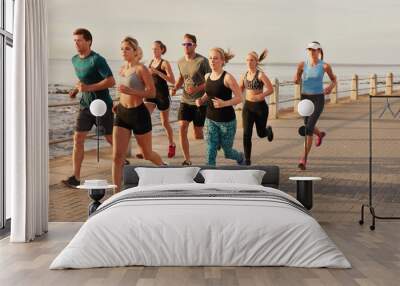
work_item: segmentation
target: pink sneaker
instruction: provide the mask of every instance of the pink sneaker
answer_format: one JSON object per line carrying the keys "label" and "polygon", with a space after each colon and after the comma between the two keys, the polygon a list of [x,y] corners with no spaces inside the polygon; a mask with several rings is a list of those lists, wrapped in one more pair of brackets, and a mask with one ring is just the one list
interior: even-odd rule
{"label": "pink sneaker", "polygon": [[298,168],[302,170],[306,170],[306,163],[307,163],[304,157],[302,157],[299,162],[298,167]]}
{"label": "pink sneaker", "polygon": [[168,152],[168,158],[173,158],[175,156],[176,146],[174,145],[169,145]]}
{"label": "pink sneaker", "polygon": [[327,135],[326,134],[325,132],[320,132],[320,133],[319,137],[318,134],[316,139],[315,146],[318,147],[319,147],[322,143],[323,138]]}

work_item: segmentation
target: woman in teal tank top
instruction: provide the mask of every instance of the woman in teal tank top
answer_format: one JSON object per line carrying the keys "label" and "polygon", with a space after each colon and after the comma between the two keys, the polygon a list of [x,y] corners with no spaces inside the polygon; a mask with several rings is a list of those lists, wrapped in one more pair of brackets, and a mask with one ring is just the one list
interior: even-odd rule
{"label": "woman in teal tank top", "polygon": [[[310,99],[314,104],[314,110],[313,114],[305,119],[306,147],[298,165],[301,170],[306,170],[307,158],[312,146],[313,139],[313,135],[317,136],[315,144],[317,148],[320,146],[326,133],[319,130],[316,126],[317,121],[323,110],[325,101],[325,95],[329,95],[336,84],[336,77],[333,73],[331,66],[327,63],[323,61],[323,51],[319,42],[310,42],[307,47],[307,57],[306,61],[300,62],[298,66],[294,81],[297,85],[301,82],[302,89],[301,90],[301,99]],[[332,82],[328,86],[324,88],[323,83],[323,79],[326,72]]]}

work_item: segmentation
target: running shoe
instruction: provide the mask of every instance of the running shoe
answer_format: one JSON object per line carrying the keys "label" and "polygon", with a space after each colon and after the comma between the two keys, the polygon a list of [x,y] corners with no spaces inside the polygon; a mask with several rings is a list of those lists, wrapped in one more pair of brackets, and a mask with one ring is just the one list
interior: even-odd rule
{"label": "running shoe", "polygon": [[318,134],[317,136],[315,144],[316,147],[319,147],[322,143],[323,138],[327,135],[326,134],[325,132],[320,132],[319,136]]}
{"label": "running shoe", "polygon": [[307,163],[304,157],[302,157],[299,162],[298,167],[298,168],[302,170],[306,170],[306,163]]}
{"label": "running shoe", "polygon": [[76,188],[80,185],[80,181],[76,179],[77,178],[73,175],[71,176],[67,179],[66,180],[62,180],[62,183],[68,187],[72,188]]}
{"label": "running shoe", "polygon": [[237,160],[237,164],[240,165],[246,165],[246,161],[243,153],[241,152],[239,152],[240,156],[241,157]]}
{"label": "running shoe", "polygon": [[192,164],[193,163],[189,160],[186,160],[182,162],[182,166],[191,166]]}
{"label": "running shoe", "polygon": [[267,138],[269,142],[273,141],[274,136],[273,131],[271,126],[267,126],[267,131],[268,133]]}
{"label": "running shoe", "polygon": [[169,145],[168,152],[168,158],[173,158],[175,155],[176,149],[176,145]]}

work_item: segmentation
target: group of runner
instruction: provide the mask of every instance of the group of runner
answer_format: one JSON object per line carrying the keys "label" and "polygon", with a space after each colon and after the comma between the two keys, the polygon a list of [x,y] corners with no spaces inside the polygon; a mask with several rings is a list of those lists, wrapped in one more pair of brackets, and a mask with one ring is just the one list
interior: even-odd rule
{"label": "group of runner", "polygon": [[[226,158],[234,160],[241,165],[251,165],[252,135],[254,124],[258,136],[272,142],[274,135],[271,126],[267,125],[269,110],[266,97],[273,93],[273,87],[267,75],[259,66],[262,61],[266,59],[268,53],[266,49],[259,54],[253,51],[246,56],[247,70],[238,81],[223,68],[235,55],[218,47],[210,49],[208,59],[196,52],[198,38],[191,34],[185,34],[182,43],[184,55],[178,62],[179,76],[176,81],[170,63],[162,57],[168,49],[162,41],[154,41],[152,47],[153,57],[147,67],[141,61],[143,52],[137,40],[131,37],[125,37],[121,42],[121,54],[124,64],[120,69],[118,83],[116,87],[119,97],[119,103],[114,105],[108,89],[116,85],[112,72],[105,59],[91,49],[93,40],[90,31],[81,28],[74,31],[73,35],[77,54],[71,59],[79,81],[70,93],[71,97],[81,92],[80,107],[75,129],[73,153],[72,157],[74,174],[62,182],[70,187],[80,186],[80,174],[84,153],[84,142],[88,133],[96,122],[96,118],[90,112],[90,103],[97,98],[103,100],[107,106],[107,111],[99,120],[99,127],[103,129],[106,140],[112,145],[113,153],[112,176],[118,192],[120,190],[123,165],[129,163],[126,159],[127,150],[132,131],[137,142],[138,150],[136,157],[148,160],[157,165],[166,165],[161,156],[152,149],[152,130],[151,113],[157,108],[160,112],[161,123],[166,132],[169,143],[167,157],[171,158],[175,156],[176,148],[172,128],[169,121],[170,95],[174,96],[181,87],[183,91],[178,112],[180,146],[184,157],[183,166],[192,165],[188,135],[189,124],[193,122],[194,138],[206,140],[206,165],[216,165],[217,150],[222,149]],[[336,83],[336,78],[332,71],[331,66],[323,61],[323,51],[319,42],[311,42],[307,47],[308,55],[305,61],[299,63],[294,81],[302,86],[302,99],[309,99],[314,103],[315,109],[313,114],[307,118],[305,123],[306,147],[297,167],[306,170],[306,158],[311,149],[314,135],[316,135],[316,146],[320,146],[326,133],[319,130],[315,125],[324,107],[325,95],[331,92]],[[242,102],[242,93],[245,97],[242,112],[244,153],[233,148],[237,125],[234,106]],[[324,89],[323,80],[326,72],[332,82]],[[169,85],[173,86],[170,93]]]}

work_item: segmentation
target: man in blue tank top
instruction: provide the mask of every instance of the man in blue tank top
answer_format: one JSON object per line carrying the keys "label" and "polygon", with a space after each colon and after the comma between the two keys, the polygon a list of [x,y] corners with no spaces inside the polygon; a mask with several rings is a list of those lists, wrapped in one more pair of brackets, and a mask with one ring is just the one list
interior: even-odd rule
{"label": "man in blue tank top", "polygon": [[115,85],[115,81],[112,73],[105,59],[95,52],[91,50],[92,36],[88,30],[80,28],[74,31],[73,35],[76,49],[78,54],[72,58],[72,63],[74,67],[76,75],[79,80],[75,88],[70,94],[72,98],[79,92],[82,94],[79,113],[77,118],[74,136],[74,143],[72,159],[73,159],[73,175],[67,179],[62,181],[66,186],[74,188],[80,185],[80,172],[84,154],[84,144],[87,134],[96,122],[96,117],[92,115],[89,109],[91,102],[96,99],[101,99],[107,104],[107,111],[103,116],[99,118],[99,124],[103,129],[107,141],[112,145],[113,114],[112,111],[113,102],[108,89]]}

